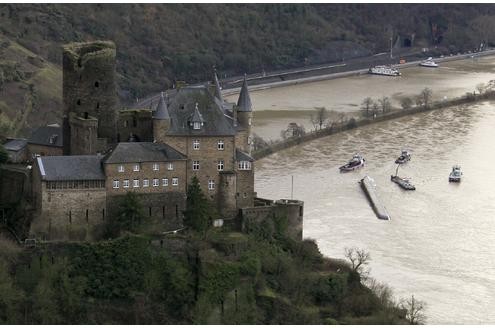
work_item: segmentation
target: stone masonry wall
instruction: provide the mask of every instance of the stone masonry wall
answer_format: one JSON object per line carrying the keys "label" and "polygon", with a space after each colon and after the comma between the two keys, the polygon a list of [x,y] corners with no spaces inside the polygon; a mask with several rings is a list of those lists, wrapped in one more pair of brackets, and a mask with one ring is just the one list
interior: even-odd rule
{"label": "stone masonry wall", "polygon": [[136,137],[138,141],[143,142],[153,142],[153,133],[152,114],[151,110],[147,109],[142,109],[130,110],[120,110],[118,125],[118,131],[120,142],[127,142],[131,134],[132,134]]}

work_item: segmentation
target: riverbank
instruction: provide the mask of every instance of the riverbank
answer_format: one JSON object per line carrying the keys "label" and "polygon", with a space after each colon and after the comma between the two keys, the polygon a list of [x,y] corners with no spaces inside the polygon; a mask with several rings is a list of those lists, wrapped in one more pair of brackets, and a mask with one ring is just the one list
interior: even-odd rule
{"label": "riverbank", "polygon": [[282,150],[287,149],[300,144],[331,135],[368,125],[419,113],[434,110],[473,103],[485,100],[491,100],[495,99],[495,91],[490,91],[480,95],[466,94],[465,96],[433,103],[425,108],[424,106],[416,106],[409,109],[404,109],[392,108],[389,112],[378,115],[372,119],[367,117],[360,119],[350,118],[349,120],[333,123],[329,126],[303,135],[298,137],[291,137],[281,141],[273,143],[266,147],[256,150],[252,152],[252,157],[256,160],[260,159]]}
{"label": "riverbank", "polygon": [[[285,80],[249,86],[249,91],[256,91],[288,86],[322,81],[358,75],[367,74],[369,68],[362,68],[364,69],[351,70],[342,72],[320,75],[316,75],[308,77],[297,77],[293,79]],[[471,58],[471,56],[480,57],[495,55],[495,50],[487,50],[482,52],[476,53],[449,56],[441,58],[434,58],[434,61],[438,63],[462,60]],[[240,93],[240,87],[229,89],[223,91],[222,95],[227,97]],[[406,68],[416,66],[422,61],[418,60],[396,65],[395,66],[399,68]]]}

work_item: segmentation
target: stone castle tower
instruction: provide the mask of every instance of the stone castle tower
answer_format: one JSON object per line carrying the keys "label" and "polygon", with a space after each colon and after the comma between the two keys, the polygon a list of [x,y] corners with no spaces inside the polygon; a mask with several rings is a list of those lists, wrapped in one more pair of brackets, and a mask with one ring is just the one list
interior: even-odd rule
{"label": "stone castle tower", "polygon": [[72,43],[63,47],[63,86],[64,120],[63,124],[64,134],[64,155],[93,154],[99,151],[103,151],[110,144],[118,142],[117,124],[118,117],[115,76],[116,48],[114,42],[104,41],[96,41],[85,43]]}
{"label": "stone castle tower", "polygon": [[163,91],[160,96],[160,99],[152,118],[153,120],[153,137],[155,142],[160,142],[165,143],[166,135],[170,127],[170,120],[171,120],[166,100],[164,97]]}

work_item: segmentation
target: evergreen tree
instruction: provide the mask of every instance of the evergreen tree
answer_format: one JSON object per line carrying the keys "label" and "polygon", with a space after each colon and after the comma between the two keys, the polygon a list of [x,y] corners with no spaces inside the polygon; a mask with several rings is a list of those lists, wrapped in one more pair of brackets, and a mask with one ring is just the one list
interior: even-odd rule
{"label": "evergreen tree", "polygon": [[199,184],[197,177],[193,177],[191,182],[188,188],[187,194],[186,209],[184,212],[184,224],[189,227],[198,232],[204,232],[207,230],[210,216],[212,215],[212,209],[208,201],[203,193]]}
{"label": "evergreen tree", "polygon": [[2,146],[4,145],[0,145],[0,165],[6,163],[8,159],[8,154],[4,147]]}
{"label": "evergreen tree", "polygon": [[138,197],[138,195],[132,192],[128,192],[122,200],[119,205],[118,218],[118,225],[120,229],[125,230],[132,231],[136,225],[141,222],[144,217],[142,205]]}

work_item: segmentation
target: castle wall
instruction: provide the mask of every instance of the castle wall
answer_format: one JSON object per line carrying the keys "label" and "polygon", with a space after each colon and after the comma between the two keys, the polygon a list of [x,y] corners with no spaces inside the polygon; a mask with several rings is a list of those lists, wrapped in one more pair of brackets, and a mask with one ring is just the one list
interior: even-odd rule
{"label": "castle wall", "polygon": [[237,208],[250,207],[254,206],[254,199],[255,195],[254,190],[254,170],[252,169],[250,170],[237,170],[236,173],[237,177],[236,188],[237,188],[236,193],[236,200]]}
{"label": "castle wall", "polygon": [[118,131],[120,142],[127,142],[131,134],[137,137],[137,140],[141,142],[152,142],[154,138],[153,137],[153,132],[152,111],[148,109],[141,109],[131,110],[129,109],[120,111],[118,123]]}
{"label": "castle wall", "polygon": [[234,218],[237,214],[237,205],[236,201],[237,197],[236,192],[237,186],[236,176],[235,172],[232,171],[228,172],[221,172],[218,187],[218,207],[220,215],[224,218]]}
{"label": "castle wall", "polygon": [[28,147],[28,161],[32,161],[35,155],[46,156],[59,156],[63,155],[63,148],[61,147],[44,145],[32,144],[28,144],[27,149]]}
{"label": "castle wall", "polygon": [[70,133],[71,133],[70,142],[71,155],[88,155],[95,154],[104,150],[99,147],[100,146],[97,141],[98,120],[94,117],[90,117],[86,118],[77,116],[75,113],[69,113],[69,120],[71,128]]}

